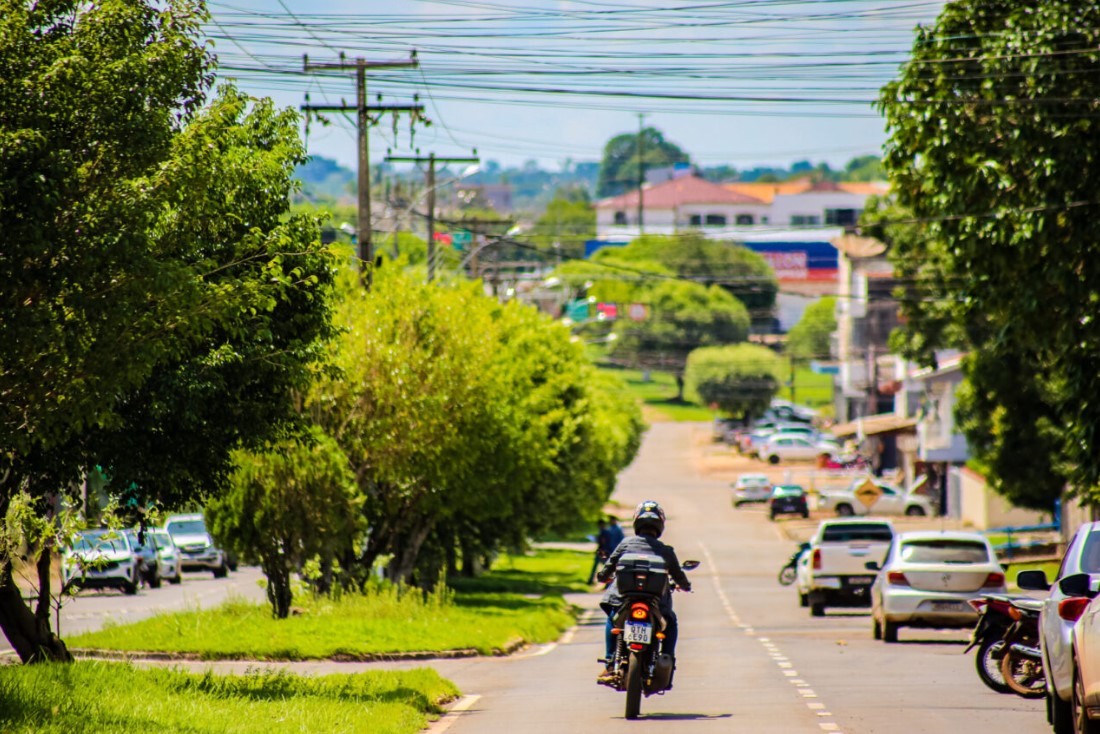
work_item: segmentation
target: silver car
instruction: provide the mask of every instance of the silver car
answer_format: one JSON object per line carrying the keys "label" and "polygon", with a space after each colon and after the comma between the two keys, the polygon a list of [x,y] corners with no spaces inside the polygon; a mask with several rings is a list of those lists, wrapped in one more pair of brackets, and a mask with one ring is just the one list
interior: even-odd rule
{"label": "silver car", "polygon": [[733,507],[739,507],[744,504],[751,503],[764,503],[770,499],[773,487],[771,480],[766,474],[741,474],[732,486],[733,492]]}
{"label": "silver car", "polygon": [[881,567],[869,562],[867,568],[879,571],[871,589],[873,638],[896,643],[900,627],[943,628],[971,628],[977,619],[976,611],[966,602],[987,593],[1006,593],[1005,574],[988,539],[980,533],[944,531],[912,531],[896,535]]}
{"label": "silver car", "polygon": [[75,536],[72,545],[63,551],[61,568],[63,589],[86,588],[94,589],[109,588],[118,588],[128,595],[136,594],[139,588],[141,562],[124,532],[102,529],[84,531]]}
{"label": "silver car", "polygon": [[1077,531],[1064,554],[1055,583],[1050,582],[1043,571],[1021,571],[1017,578],[1017,584],[1022,590],[1048,591],[1040,617],[1040,644],[1047,689],[1047,717],[1056,734],[1069,734],[1073,732],[1072,698],[1074,685],[1073,636],[1074,620],[1060,617],[1059,606],[1062,601],[1078,594],[1065,592],[1058,583],[1069,577],[1087,573],[1093,580],[1100,579],[1100,521],[1083,524]]}

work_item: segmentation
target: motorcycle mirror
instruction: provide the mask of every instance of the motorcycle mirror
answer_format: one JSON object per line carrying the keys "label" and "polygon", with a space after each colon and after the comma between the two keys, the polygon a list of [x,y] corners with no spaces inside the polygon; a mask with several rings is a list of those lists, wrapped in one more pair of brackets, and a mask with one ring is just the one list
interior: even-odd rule
{"label": "motorcycle mirror", "polygon": [[877,562],[873,561],[869,561],[864,564],[865,569],[871,571],[876,571],[876,572],[881,570],[881,566]]}
{"label": "motorcycle mirror", "polygon": [[1017,576],[1016,583],[1019,588],[1023,590],[1045,591],[1050,589],[1050,583],[1047,579],[1045,572],[1041,570],[1028,570],[1019,572]]}
{"label": "motorcycle mirror", "polygon": [[683,570],[688,571],[692,570],[700,566],[702,562],[695,560],[687,560],[681,563],[681,567]]}
{"label": "motorcycle mirror", "polygon": [[[1068,575],[1058,581],[1058,586],[1061,592],[1068,596],[1075,596],[1082,597],[1089,596],[1090,592],[1090,575],[1083,573]],[[1018,580],[1017,583],[1021,588],[1025,588]],[[1026,572],[1021,572],[1021,576]]]}

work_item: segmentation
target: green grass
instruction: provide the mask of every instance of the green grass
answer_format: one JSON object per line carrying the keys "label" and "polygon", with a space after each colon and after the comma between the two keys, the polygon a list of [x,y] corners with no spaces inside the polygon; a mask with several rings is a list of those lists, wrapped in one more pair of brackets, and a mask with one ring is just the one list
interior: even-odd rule
{"label": "green grass", "polygon": [[800,367],[795,370],[795,383],[793,393],[789,386],[782,385],[776,397],[814,408],[825,408],[833,406],[833,375],[816,373],[806,367]]}
{"label": "green grass", "polygon": [[166,669],[140,669],[125,663],[89,662],[25,666],[0,666],[0,731],[8,733],[148,732],[254,734],[288,731],[301,732],[369,732],[373,734],[411,734],[422,730],[441,710],[439,705],[460,695],[455,686],[430,669],[303,677],[280,672],[255,672],[240,676],[190,673]]}
{"label": "green grass", "polygon": [[67,639],[71,648],[183,653],[210,659],[300,660],[307,659],[366,659],[391,653],[426,652],[473,649],[484,655],[509,649],[521,642],[536,643],[551,641],[574,623],[576,612],[560,594],[583,590],[591,555],[572,551],[544,551],[532,557],[502,558],[484,578],[456,581],[459,590],[427,596],[414,589],[402,590],[384,584],[366,594],[345,594],[336,599],[295,599],[301,613],[284,620],[272,619],[269,606],[236,600],[214,609],[166,613],[130,625],[109,627]]}

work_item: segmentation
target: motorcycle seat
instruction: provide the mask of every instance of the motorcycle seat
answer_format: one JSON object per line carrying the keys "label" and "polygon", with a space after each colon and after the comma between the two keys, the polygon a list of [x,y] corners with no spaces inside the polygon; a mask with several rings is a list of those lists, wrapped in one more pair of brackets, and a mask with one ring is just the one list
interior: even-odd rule
{"label": "motorcycle seat", "polygon": [[1044,602],[1040,600],[1028,597],[1026,598],[1017,598],[1012,600],[1012,604],[1018,608],[1026,611],[1041,612]]}

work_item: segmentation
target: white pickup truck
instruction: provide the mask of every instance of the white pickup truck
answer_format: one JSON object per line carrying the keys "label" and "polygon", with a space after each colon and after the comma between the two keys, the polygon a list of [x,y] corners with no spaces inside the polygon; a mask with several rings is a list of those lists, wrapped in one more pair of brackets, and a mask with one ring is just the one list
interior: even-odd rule
{"label": "white pickup truck", "polygon": [[867,607],[871,605],[870,588],[875,579],[876,573],[867,569],[866,564],[872,561],[880,565],[884,560],[894,536],[894,526],[887,520],[854,518],[823,521],[810,541],[810,547],[799,560],[797,570],[797,586],[801,605],[810,608],[812,616],[823,616],[827,607]]}

